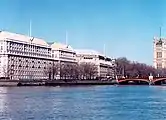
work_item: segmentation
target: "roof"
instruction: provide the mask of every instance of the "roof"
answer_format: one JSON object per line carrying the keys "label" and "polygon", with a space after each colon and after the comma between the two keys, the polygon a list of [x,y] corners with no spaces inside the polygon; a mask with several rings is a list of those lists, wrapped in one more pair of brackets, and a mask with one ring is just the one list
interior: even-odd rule
{"label": "roof", "polygon": [[15,33],[13,33],[5,31],[1,31],[0,34],[0,39],[10,39],[19,41],[24,42],[25,42],[29,43],[31,38],[32,40],[33,38],[32,43],[39,45],[46,46],[48,46],[47,42],[46,42],[42,39],[37,38],[24,35]]}
{"label": "roof", "polygon": [[55,43],[53,42],[47,42],[47,44],[51,46],[51,45]]}
{"label": "roof", "polygon": [[61,49],[69,51],[70,49],[70,51],[74,51],[72,47],[69,45],[64,44],[55,42],[51,45],[51,48],[54,50]]}
{"label": "roof", "polygon": [[104,56],[104,55],[97,51],[88,49],[78,49],[76,50],[75,50],[77,54],[88,55],[99,55]]}

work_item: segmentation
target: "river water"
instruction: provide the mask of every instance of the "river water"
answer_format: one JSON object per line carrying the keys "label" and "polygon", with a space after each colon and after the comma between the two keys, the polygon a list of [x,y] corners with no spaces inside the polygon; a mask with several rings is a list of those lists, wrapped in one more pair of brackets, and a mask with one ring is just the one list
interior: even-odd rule
{"label": "river water", "polygon": [[8,87],[0,87],[0,120],[166,120],[166,87],[158,86],[98,86],[90,86],[86,87]]}

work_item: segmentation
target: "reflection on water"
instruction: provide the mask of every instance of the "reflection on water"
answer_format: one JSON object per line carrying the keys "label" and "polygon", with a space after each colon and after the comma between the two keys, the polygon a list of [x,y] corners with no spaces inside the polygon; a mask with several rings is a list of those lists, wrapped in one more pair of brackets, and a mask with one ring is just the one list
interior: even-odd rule
{"label": "reflection on water", "polygon": [[138,86],[90,86],[88,87],[28,87],[20,87],[0,88],[0,120],[134,120],[166,120],[166,87]]}
{"label": "reflection on water", "polygon": [[[6,111],[6,105],[5,105],[7,98],[6,94],[7,92],[7,88],[0,87],[0,116],[2,116],[3,116],[5,111]],[[1,120],[1,117],[0,118]]]}

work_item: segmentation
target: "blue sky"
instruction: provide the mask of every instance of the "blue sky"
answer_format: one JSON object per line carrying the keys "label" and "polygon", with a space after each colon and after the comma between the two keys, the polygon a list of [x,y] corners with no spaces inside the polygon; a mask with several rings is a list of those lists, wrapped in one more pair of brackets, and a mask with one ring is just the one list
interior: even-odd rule
{"label": "blue sky", "polygon": [[113,57],[127,57],[128,59],[146,63],[148,64],[152,64],[153,58],[153,37],[159,35],[159,27],[162,26],[162,36],[166,35],[166,14],[165,16],[166,8],[166,4],[165,0],[0,0],[0,9],[1,13],[0,22],[0,29],[9,31],[28,35],[29,28],[29,24],[30,18],[32,21],[32,34],[33,36],[45,39],[48,41],[52,41],[61,42],[65,43],[65,32],[67,29],[69,38],[68,43],[74,48],[79,48],[94,49],[98,51],[102,52],[104,44],[106,44],[106,55]]}

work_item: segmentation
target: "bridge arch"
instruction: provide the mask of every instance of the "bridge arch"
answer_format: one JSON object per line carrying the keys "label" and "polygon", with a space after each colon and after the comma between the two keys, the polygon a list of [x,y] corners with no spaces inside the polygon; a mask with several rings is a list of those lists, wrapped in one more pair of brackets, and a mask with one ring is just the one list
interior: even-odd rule
{"label": "bridge arch", "polygon": [[161,83],[161,82],[166,80],[166,78],[160,78],[153,80],[154,85],[155,84],[157,84]]}
{"label": "bridge arch", "polygon": [[119,84],[126,82],[132,81],[135,82],[133,81],[138,82],[140,81],[143,82],[147,84],[149,84],[151,82],[147,79],[141,79],[137,78],[139,79],[126,79],[118,80]]}

